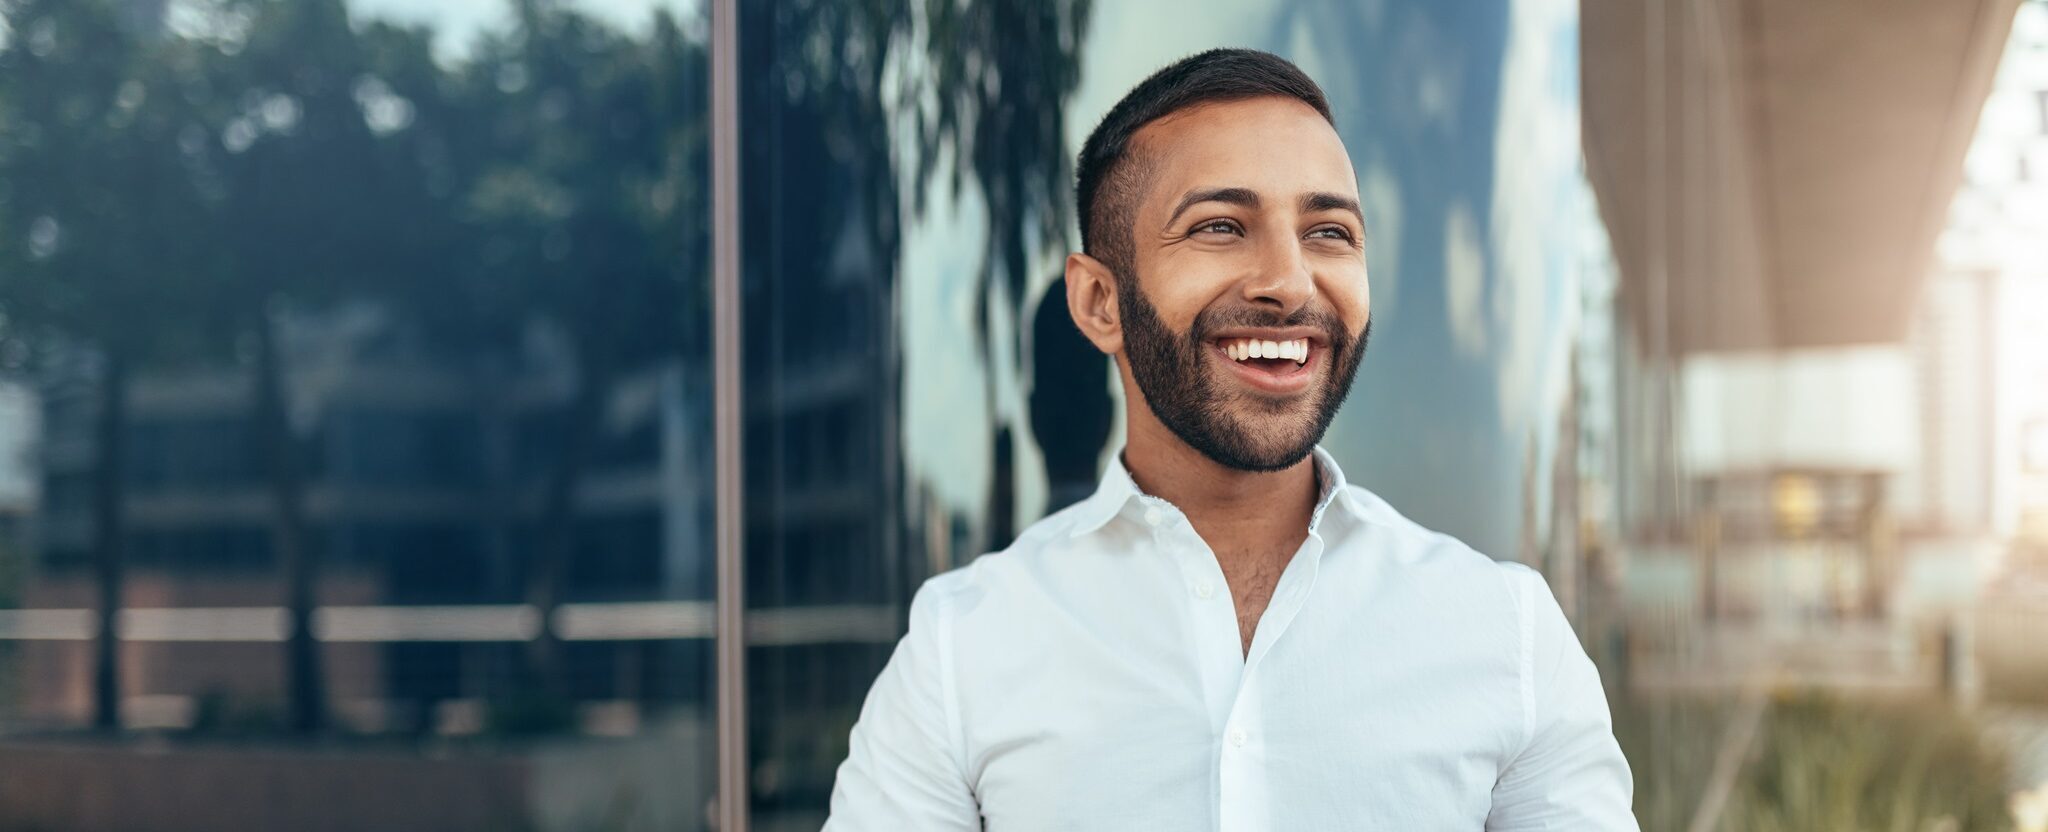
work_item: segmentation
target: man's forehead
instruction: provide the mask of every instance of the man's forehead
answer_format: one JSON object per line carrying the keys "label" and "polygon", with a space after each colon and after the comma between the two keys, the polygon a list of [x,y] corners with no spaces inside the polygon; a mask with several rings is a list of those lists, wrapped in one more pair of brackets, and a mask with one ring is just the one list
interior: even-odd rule
{"label": "man's forehead", "polygon": [[1267,192],[1269,196],[1291,199],[1300,193],[1325,192],[1356,195],[1356,182],[1348,155],[1334,128],[1314,109],[1298,99],[1270,96],[1233,101],[1205,103],[1181,110],[1147,124],[1133,135],[1133,149],[1151,171],[1151,187],[1145,201],[1155,208],[1162,203],[1169,205],[1191,190],[1227,184]]}

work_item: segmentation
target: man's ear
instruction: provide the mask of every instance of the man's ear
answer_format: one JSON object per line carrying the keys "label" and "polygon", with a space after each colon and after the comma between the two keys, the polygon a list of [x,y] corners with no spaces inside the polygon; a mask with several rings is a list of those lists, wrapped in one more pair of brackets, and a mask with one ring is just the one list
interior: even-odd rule
{"label": "man's ear", "polygon": [[1118,313],[1117,285],[1113,272],[1104,264],[1087,254],[1071,252],[1065,261],[1065,284],[1069,311],[1078,329],[1104,354],[1114,356],[1121,352],[1123,345],[1122,331]]}

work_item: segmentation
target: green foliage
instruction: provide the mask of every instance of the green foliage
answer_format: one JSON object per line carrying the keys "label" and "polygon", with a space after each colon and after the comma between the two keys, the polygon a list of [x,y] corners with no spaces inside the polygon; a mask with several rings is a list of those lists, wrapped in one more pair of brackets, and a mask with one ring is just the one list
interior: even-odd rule
{"label": "green foliage", "polygon": [[1012,310],[1022,310],[1032,256],[1043,246],[1064,247],[1072,219],[1071,166],[1065,148],[1065,104],[1080,82],[1078,55],[1092,7],[1091,1],[958,3],[950,0],[926,0],[921,13],[929,20],[932,68],[927,77],[936,106],[935,117],[921,123],[923,178],[929,178],[940,148],[952,147],[959,161],[953,180],[955,191],[968,175],[986,192],[992,230],[985,259],[994,279],[984,284],[979,302],[985,309],[989,291],[999,289]]}
{"label": "green foliage", "polygon": [[[112,358],[139,378],[169,365],[247,368],[262,399],[281,400],[294,355],[259,335],[286,317],[364,306],[383,312],[378,355],[495,370],[484,378],[566,377],[585,392],[659,361],[700,359],[709,350],[708,65],[705,44],[664,12],[641,34],[626,34],[555,0],[510,0],[512,27],[474,43],[459,62],[436,61],[429,29],[352,18],[346,0],[184,0],[175,20],[148,17],[153,5],[114,0],[0,0],[0,331],[75,385],[80,355]],[[1075,87],[1088,0],[957,2],[949,0],[868,0],[746,5],[805,48],[776,56],[771,79],[746,78],[748,101],[795,114],[788,141],[824,150],[836,180],[790,188],[806,205],[792,216],[819,242],[853,234],[878,286],[892,279],[906,192],[914,215],[942,159],[954,159],[954,187],[974,179],[990,205],[988,268],[973,276],[987,360],[992,296],[1021,314],[1029,264],[1069,227],[1064,103]],[[833,307],[819,264],[833,248],[775,254],[777,263],[804,263],[800,278],[775,286],[810,307]],[[533,537],[564,553],[571,499],[560,498]],[[566,440],[546,493],[570,494],[583,463]],[[257,407],[266,462],[291,443],[270,442],[285,407]],[[561,724],[546,708],[507,705],[504,725]],[[293,503],[294,477],[269,466],[275,506]],[[567,369],[530,349],[538,334],[563,347]],[[798,751],[806,760],[833,757],[829,749]],[[281,530],[278,551],[297,548]]]}
{"label": "green foliage", "polygon": [[[1807,694],[1778,697],[1766,711],[1715,829],[1749,832],[1828,830],[1883,832],[1922,832],[1929,829],[1998,830],[2011,828],[2006,806],[2007,762],[1984,742],[1980,728],[1942,703],[1865,702]],[[1736,705],[1722,699],[1671,698],[1617,704],[1616,731],[1637,780],[1636,813],[1645,832],[1688,829],[1705,793],[1723,737],[1736,718]]]}
{"label": "green foliage", "polygon": [[[0,21],[11,35],[0,49],[0,315],[9,341],[29,347],[60,385],[80,381],[78,355],[143,372],[169,365],[246,366],[258,393],[253,415],[278,513],[275,550],[303,553],[299,476],[286,461],[296,443],[284,421],[291,357],[274,329],[281,314],[316,314],[344,303],[379,309],[388,321],[381,349],[435,362],[523,359],[522,342],[537,325],[558,336],[586,391],[647,364],[703,352],[708,238],[703,49],[664,14],[645,38],[634,39],[548,0],[514,2],[516,28],[479,45],[471,59],[452,67],[433,60],[431,31],[351,19],[344,0],[192,0],[171,20],[119,0],[0,0]],[[318,679],[311,650],[294,641],[291,679]],[[311,581],[312,565],[281,554],[293,587]],[[555,490],[566,494],[581,464],[564,453]],[[317,681],[295,687],[294,704],[318,710]],[[110,513],[93,519],[100,530],[120,528]]]}
{"label": "green foliage", "polygon": [[1975,724],[1939,705],[1855,705],[1816,696],[1802,696],[1775,704],[1759,734],[1762,746],[1731,809],[1725,828],[1764,831],[1825,829],[1915,832],[1949,821],[1952,829],[1993,830],[2009,828],[2005,789],[2009,779],[2005,761],[1985,747]]}
{"label": "green foliage", "polygon": [[147,360],[196,359],[217,363],[268,310],[365,300],[397,313],[427,339],[496,347],[535,319],[551,320],[575,338],[578,357],[626,365],[673,353],[701,335],[708,242],[703,49],[664,14],[645,39],[630,38],[552,2],[516,2],[518,30],[490,38],[461,66],[436,64],[429,30],[350,20],[343,0],[215,0],[193,3],[192,22],[168,31],[109,0],[17,0],[0,7],[11,40],[0,51],[0,312],[35,345],[115,349]]}
{"label": "green foliage", "polygon": [[670,16],[660,15],[646,41],[636,41],[554,3],[522,0],[513,4],[520,25],[513,34],[481,42],[458,81],[483,159],[471,169],[465,197],[452,214],[465,220],[474,247],[458,274],[456,309],[474,310],[469,331],[516,338],[518,326],[537,318],[551,320],[573,339],[580,363],[610,373],[676,354],[702,354],[708,342],[708,158],[703,101],[706,65],[702,45],[688,41]]}
{"label": "green foliage", "polygon": [[1635,779],[1635,814],[1644,832],[1684,832],[1704,796],[1721,738],[1735,717],[1735,703],[1718,698],[1647,697],[1638,699],[1620,698],[1612,703],[1615,733]]}
{"label": "green foliage", "polygon": [[183,359],[222,346],[206,312],[219,297],[221,250],[210,237],[212,208],[219,202],[206,174],[202,104],[209,94],[191,42],[147,37],[105,1],[21,0],[0,8],[12,37],[0,60],[0,203],[0,306],[15,333],[34,345],[83,342],[102,349],[164,361]]}

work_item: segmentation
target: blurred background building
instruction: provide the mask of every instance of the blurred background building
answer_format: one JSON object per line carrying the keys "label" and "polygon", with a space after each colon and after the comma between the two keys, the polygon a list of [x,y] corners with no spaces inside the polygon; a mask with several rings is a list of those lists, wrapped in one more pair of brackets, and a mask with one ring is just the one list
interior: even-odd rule
{"label": "blurred background building", "polygon": [[[1058,307],[1061,257],[1077,243],[1069,196],[1072,153],[1103,111],[1153,68],[1209,46],[1255,46],[1288,56],[1324,84],[1360,177],[1378,338],[1326,443],[1353,477],[1422,523],[1543,571],[1603,674],[1647,829],[2048,829],[2048,439],[2048,4],[2035,0],[1733,2],[1729,0],[1284,0],[1273,2],[546,0],[426,5],[385,0],[0,0],[0,829],[709,829],[720,774],[745,782],[755,829],[817,829],[860,701],[900,634],[914,589],[1088,493],[1123,432],[1113,375]],[[721,763],[715,752],[716,447],[741,442],[748,759]],[[711,231],[740,231],[742,439],[713,429]],[[739,155],[712,155],[711,65],[737,68]],[[738,171],[740,211],[712,211],[712,170]],[[714,40],[711,16],[730,13],[737,39]]]}

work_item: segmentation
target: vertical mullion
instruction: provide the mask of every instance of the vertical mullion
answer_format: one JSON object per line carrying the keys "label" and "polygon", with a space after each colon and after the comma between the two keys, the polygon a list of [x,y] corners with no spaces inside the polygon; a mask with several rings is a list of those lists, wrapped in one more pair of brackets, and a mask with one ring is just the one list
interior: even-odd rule
{"label": "vertical mullion", "polygon": [[720,832],[745,832],[748,828],[748,771],[746,747],[742,473],[741,340],[739,166],[738,36],[737,0],[712,0],[710,7],[711,126],[714,425],[716,500],[716,725],[718,769],[717,812]]}

